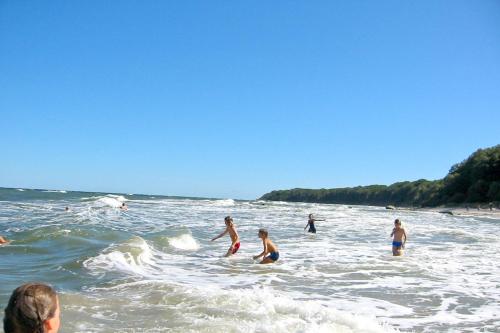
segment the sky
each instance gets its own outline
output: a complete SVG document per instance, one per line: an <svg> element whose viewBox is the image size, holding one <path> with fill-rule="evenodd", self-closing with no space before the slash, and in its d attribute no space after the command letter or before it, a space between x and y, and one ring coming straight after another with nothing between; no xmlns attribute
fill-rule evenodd
<svg viewBox="0 0 500 333"><path fill-rule="evenodd" d="M500 144L500 0L342 1L99 1L28 1L0 0L0 186L247 199L254 199L273 189L304 188L327 188L392 183L396 181L443 178L453 164L463 160L477 149Z"/></svg>

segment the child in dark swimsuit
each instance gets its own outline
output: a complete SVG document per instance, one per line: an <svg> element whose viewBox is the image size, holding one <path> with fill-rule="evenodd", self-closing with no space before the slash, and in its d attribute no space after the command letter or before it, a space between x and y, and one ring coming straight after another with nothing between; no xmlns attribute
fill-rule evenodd
<svg viewBox="0 0 500 333"><path fill-rule="evenodd" d="M263 257L263 260L259 263L264 264L273 263L279 259L279 253L278 249L272 242L268 237L268 231L265 229L259 229L258 237L262 239L264 248L262 253L258 255L253 257L254 260L259 259L257 258ZM265 255L269 254L267 257Z"/></svg>
<svg viewBox="0 0 500 333"><path fill-rule="evenodd" d="M400 219L396 219L394 223L395 227L392 232L390 236L394 236L392 244L392 248L393 256L399 256L403 255L403 251L405 244L407 240L407 236L404 228L402 227Z"/></svg>
<svg viewBox="0 0 500 333"><path fill-rule="evenodd" d="M313 218L313 214L309 214L309 219L307 225L304 227L304 231L309 225L309 229L308 232L315 233L316 233L316 229L314 223L316 221L326 221L323 219L315 219Z"/></svg>

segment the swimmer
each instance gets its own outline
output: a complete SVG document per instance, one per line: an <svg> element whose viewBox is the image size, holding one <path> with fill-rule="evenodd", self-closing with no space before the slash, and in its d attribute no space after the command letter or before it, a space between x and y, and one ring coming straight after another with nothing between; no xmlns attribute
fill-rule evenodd
<svg viewBox="0 0 500 333"><path fill-rule="evenodd" d="M258 255L253 257L254 260L259 259L257 258L263 257L263 260L259 263L262 264L266 264L276 262L279 258L279 253L278 249L268 237L268 231L265 229L259 229L258 236L258 237L262 239L264 248L262 253ZM268 254L270 255L266 257L267 253Z"/></svg>
<svg viewBox="0 0 500 333"><path fill-rule="evenodd" d="M228 233L230 237L232 242L230 247L224 257L228 257L234 254L239 250L240 246L240 242L239 237L234 224L233 221L232 217L228 216L226 216L224 220L226 227L226 229L220 234L211 240L212 242Z"/></svg>
<svg viewBox="0 0 500 333"><path fill-rule="evenodd" d="M401 225L401 221L397 218L394 222L395 226L390 236L394 236L392 244L392 248L393 256L399 256L403 255L403 249L405 248L405 244L407 240L407 236L405 230Z"/></svg>
<svg viewBox="0 0 500 333"><path fill-rule="evenodd" d="M0 245L6 244L10 242L10 241L5 238L2 236L0 236Z"/></svg>
<svg viewBox="0 0 500 333"><path fill-rule="evenodd" d="M66 213L67 212L69 211L69 207L67 205L65 208Z"/></svg>
<svg viewBox="0 0 500 333"><path fill-rule="evenodd" d="M122 204L119 208L122 210L127 211L128 210L128 206L124 203L122 203Z"/></svg>
<svg viewBox="0 0 500 333"><path fill-rule="evenodd" d="M326 221L323 219L314 219L313 214L309 214L309 217L307 225L304 227L304 231L309 225L309 229L308 232L312 233L316 233L316 229L314 223L316 221Z"/></svg>
<svg viewBox="0 0 500 333"><path fill-rule="evenodd" d="M5 309L5 316L3 321L4 333L57 333L60 327L60 306L58 297L56 291L50 286L40 283L27 283L16 288L13 292Z"/></svg>

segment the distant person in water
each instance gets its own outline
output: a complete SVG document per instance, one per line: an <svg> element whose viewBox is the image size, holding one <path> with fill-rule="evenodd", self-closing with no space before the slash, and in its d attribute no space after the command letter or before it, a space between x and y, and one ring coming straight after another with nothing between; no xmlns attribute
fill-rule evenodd
<svg viewBox="0 0 500 333"><path fill-rule="evenodd" d="M394 256L401 256L407 240L407 236L405 230L402 226L400 219L396 219L394 223L395 226L390 236L393 237L392 247L392 251Z"/></svg>
<svg viewBox="0 0 500 333"><path fill-rule="evenodd" d="M0 245L1 245L9 243L9 240L8 240L2 236L0 236Z"/></svg>
<svg viewBox="0 0 500 333"><path fill-rule="evenodd" d="M65 208L66 213L67 212L69 211L69 207L67 205Z"/></svg>
<svg viewBox="0 0 500 333"><path fill-rule="evenodd" d="M308 218L308 222L306 226L304 227L304 231L308 226L309 228L308 232L312 233L316 233L315 222L316 221L326 221L323 219L314 219L313 214L309 214Z"/></svg>
<svg viewBox="0 0 500 333"><path fill-rule="evenodd" d="M120 209L125 211L128 210L128 206L124 203L122 203L122 206L121 204Z"/></svg>
<svg viewBox="0 0 500 333"><path fill-rule="evenodd" d="M50 286L40 283L27 283L19 287L14 290L5 309L5 315L3 323L5 333L57 333L60 327L60 307L58 297L55 290Z"/></svg>
<svg viewBox="0 0 500 333"><path fill-rule="evenodd" d="M228 233L231 239L231 245L227 252L225 256L228 257L234 254L239 250L240 246L240 242L239 237L234 224L233 221L232 217L228 216L226 216L224 220L226 227L226 229L220 234L211 240L212 242Z"/></svg>
<svg viewBox="0 0 500 333"><path fill-rule="evenodd" d="M276 262L279 258L279 253L278 249L268 237L268 231L265 229L259 229L258 236L258 237L262 239L263 243L263 251L262 253L258 255L253 257L254 261L263 256L263 260L259 263L264 264L266 264ZM267 257L265 256L268 255Z"/></svg>

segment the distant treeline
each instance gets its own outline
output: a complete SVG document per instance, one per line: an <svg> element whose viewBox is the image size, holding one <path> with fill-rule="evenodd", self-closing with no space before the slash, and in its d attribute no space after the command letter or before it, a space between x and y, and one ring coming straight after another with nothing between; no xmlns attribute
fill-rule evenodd
<svg viewBox="0 0 500 333"><path fill-rule="evenodd" d="M500 145L485 149L479 149L463 162L453 165L445 179L431 181L423 179L412 182L408 181L395 183L389 186L383 185L360 186L351 188L321 189L297 189L273 191L262 196L260 200L343 204L388 205L422 207L479 203L500 202Z"/></svg>

